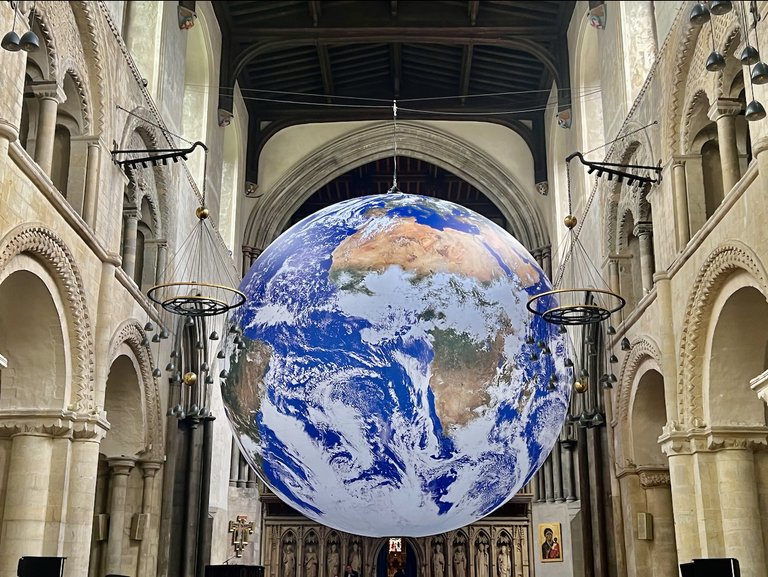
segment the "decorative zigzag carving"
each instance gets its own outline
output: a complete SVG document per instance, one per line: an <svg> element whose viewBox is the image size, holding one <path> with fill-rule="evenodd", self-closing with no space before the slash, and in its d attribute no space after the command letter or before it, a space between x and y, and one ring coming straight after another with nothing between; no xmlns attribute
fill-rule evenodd
<svg viewBox="0 0 768 577"><path fill-rule="evenodd" d="M70 340L73 346L72 377L76 397L71 400L70 410L92 414L96 412L94 396L94 367L93 342L91 324L81 275L75 264L72 254L61 238L52 231L40 225L26 224L16 228L7 234L0 244L0 271L17 255L28 254L36 258L46 266L59 285L68 308Z"/></svg>
<svg viewBox="0 0 768 577"><path fill-rule="evenodd" d="M162 423L160 411L161 406L159 389L157 379L152 376L153 360L150 346L140 344L146 334L141 325L136 321L126 321L118 329L112 339L109 355L109 363L113 363L117 356L119 347L123 343L127 344L138 361L141 374L140 380L146 408L147 432L146 438L148 455L152 457L160 457L164 454L162 441L163 435Z"/></svg>
<svg viewBox="0 0 768 577"><path fill-rule="evenodd" d="M764 294L768 294L768 277L762 264L751 249L735 241L714 250L702 266L693 285L687 304L681 336L678 387L678 399L682 399L682 423L690 428L703 426L702 385L702 366L698 358L699 349L705 336L706 322L711 311L713 300L721 286L734 271L743 270L753 277Z"/></svg>

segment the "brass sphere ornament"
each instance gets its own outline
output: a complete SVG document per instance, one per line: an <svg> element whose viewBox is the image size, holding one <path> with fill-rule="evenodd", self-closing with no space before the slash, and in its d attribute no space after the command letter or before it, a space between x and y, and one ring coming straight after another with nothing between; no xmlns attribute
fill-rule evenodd
<svg viewBox="0 0 768 577"><path fill-rule="evenodd" d="M578 380L577 379L574 383L573 387L576 392L581 394L582 393L586 392L588 388L588 383L584 381Z"/></svg>
<svg viewBox="0 0 768 577"><path fill-rule="evenodd" d="M565 226L569 229L573 229L576 226L578 222L577 218L573 215L568 214L564 218L564 222Z"/></svg>
<svg viewBox="0 0 768 577"><path fill-rule="evenodd" d="M201 206L196 209L195 213L197 218L201 220L206 220L209 216L210 212L208 208L204 206Z"/></svg>
<svg viewBox="0 0 768 577"><path fill-rule="evenodd" d="M197 380L197 375L193 372L189 372L185 373L182 378L185 385L191 386L195 384Z"/></svg>

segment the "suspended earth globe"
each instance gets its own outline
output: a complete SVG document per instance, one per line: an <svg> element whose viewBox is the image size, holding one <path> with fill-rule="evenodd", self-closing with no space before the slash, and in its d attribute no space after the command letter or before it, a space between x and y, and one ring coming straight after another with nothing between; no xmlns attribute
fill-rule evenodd
<svg viewBox="0 0 768 577"><path fill-rule="evenodd" d="M555 442L563 422L570 394L565 341L556 329L525 310L528 298L552 287L529 253L506 231L472 211L449 202L414 195L390 194L351 199L325 208L291 227L262 253L240 285L249 300L231 316L226 346L228 375L221 383L226 412L246 459L265 483L284 501L313 520L342 531L365 536L424 536L452 530L483 518L511 498L542 464Z"/></svg>

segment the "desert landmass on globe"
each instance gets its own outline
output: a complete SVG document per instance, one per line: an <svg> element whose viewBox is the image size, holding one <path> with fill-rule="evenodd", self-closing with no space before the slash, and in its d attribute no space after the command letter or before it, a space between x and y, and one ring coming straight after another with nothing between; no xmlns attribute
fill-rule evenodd
<svg viewBox="0 0 768 577"><path fill-rule="evenodd" d="M430 387L435 397L435 410L443 427L444 434L450 434L450 429L456 426L463 426L479 415L477 409L487 405L491 399L486 388L494 382L499 361L503 357L504 335L501 331L497 332L494 340L486 345L475 341L465 333L458 333L453 329L432 329L430 333L433 340L434 357L431 366Z"/></svg>
<svg viewBox="0 0 768 577"><path fill-rule="evenodd" d="M390 266L395 265L421 278L440 272L472 277L485 284L507 276L497 259L483 243L479 236L448 228L440 230L416 222L413 217L393 219L373 232L369 230L370 224L363 226L355 233L341 241L332 253L331 279L343 272L357 273L384 270ZM519 257L510 249L499 255L511 265L519 261Z"/></svg>
<svg viewBox="0 0 768 577"><path fill-rule="evenodd" d="M269 344L257 339L253 340L243 337L247 346L232 365L227 379L222 388L222 394L229 408L229 417L232 423L241 433L249 435L257 440L259 436L259 428L254 422L253 414L259 410L261 403L261 389L274 350Z"/></svg>

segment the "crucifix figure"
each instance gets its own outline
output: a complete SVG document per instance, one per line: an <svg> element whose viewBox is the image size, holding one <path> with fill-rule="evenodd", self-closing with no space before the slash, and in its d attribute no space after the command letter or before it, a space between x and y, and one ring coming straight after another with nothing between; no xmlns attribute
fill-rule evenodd
<svg viewBox="0 0 768 577"><path fill-rule="evenodd" d="M230 521L228 532L233 533L232 542L235 552L235 556L241 559L243 550L249 543L249 535L253 534L254 530L254 522L247 522L247 516L243 515L238 515L235 521Z"/></svg>

